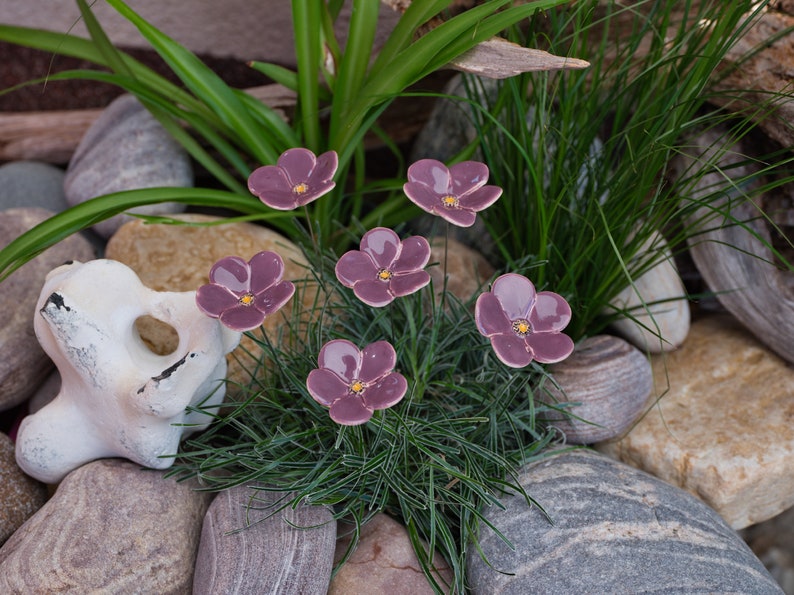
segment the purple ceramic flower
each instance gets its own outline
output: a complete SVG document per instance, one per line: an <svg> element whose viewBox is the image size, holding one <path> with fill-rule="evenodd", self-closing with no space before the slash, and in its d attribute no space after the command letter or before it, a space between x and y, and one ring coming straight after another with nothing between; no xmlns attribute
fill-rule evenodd
<svg viewBox="0 0 794 595"><path fill-rule="evenodd" d="M573 340L561 332L571 319L571 309L566 300L556 293L544 291L536 294L534 286L527 278L517 274L505 274L495 280L490 291L482 294L478 297L475 308L475 319L479 332L489 338L497 357L508 366L519 368L526 366L534 359L542 363L554 363L567 358L574 349Z"/></svg>
<svg viewBox="0 0 794 595"><path fill-rule="evenodd" d="M260 326L266 317L280 309L294 295L295 287L290 281L281 281L284 271L284 263L280 256L274 252L264 251L254 255L248 263L238 257L226 257L218 261L212 268L209 275L210 283L199 288L196 293L196 302L200 310L211 317L218 318L226 326L237 331L246 331Z"/></svg>
<svg viewBox="0 0 794 595"><path fill-rule="evenodd" d="M485 185L489 176L489 170L485 164L473 161L467 161L456 164L448 168L441 162L430 159L423 159L412 164L407 171L408 182L404 184L404 191L410 200L429 213L437 215L458 226L467 227L473 225L477 213L494 203L502 195L502 189L497 186Z"/></svg>
<svg viewBox="0 0 794 595"><path fill-rule="evenodd" d="M248 179L248 186L251 193L259 197L266 205L279 210L289 210L308 204L333 189L335 185L332 179L338 166L338 157L335 151L326 152L317 157L310 150L303 148L294 148L286 151L280 156L276 165L262 166L253 171Z"/></svg>
<svg viewBox="0 0 794 595"><path fill-rule="evenodd" d="M431 277L424 269L430 257L430 246L427 240L420 236L412 236L401 242L397 234L390 229L379 227L365 233L360 243L360 251L353 250L346 253L338 260L335 269L338 280L344 285L353 289L356 296L366 304L376 307L385 306L395 298L407 295L416 291L429 283Z"/></svg>
<svg viewBox="0 0 794 595"><path fill-rule="evenodd" d="M329 414L334 421L343 425L357 425L365 423L372 417L373 411L390 407L399 402L407 392L407 380L400 374L393 371L396 361L396 353L390 342L380 341L370 344L361 351L348 340L331 340L321 348L318 359L318 368L309 373L306 384L310 394L320 404L330 408Z"/></svg>

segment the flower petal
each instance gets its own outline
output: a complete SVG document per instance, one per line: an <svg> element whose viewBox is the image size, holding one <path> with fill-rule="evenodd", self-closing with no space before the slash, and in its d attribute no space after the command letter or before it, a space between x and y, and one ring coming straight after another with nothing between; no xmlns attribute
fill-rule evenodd
<svg viewBox="0 0 794 595"><path fill-rule="evenodd" d="M431 251L429 243L423 236L412 236L402 241L402 247L397 258L393 263L391 267L392 272L397 273L413 271L424 268L430 259Z"/></svg>
<svg viewBox="0 0 794 595"><path fill-rule="evenodd" d="M571 338L563 333L552 332L554 333L533 333L526 336L526 341L532 350L535 359L541 363L555 363L563 360L569 356L574 350L574 344Z"/></svg>
<svg viewBox="0 0 794 595"><path fill-rule="evenodd" d="M295 287L293 283L289 281L282 281L260 293L255 295L254 307L267 316L273 314L286 304L292 297L295 291Z"/></svg>
<svg viewBox="0 0 794 595"><path fill-rule="evenodd" d="M338 280L347 287L353 287L355 283L365 280L372 280L376 278L378 269L371 257L366 253L356 250L351 250L342 255L335 265L335 272Z"/></svg>
<svg viewBox="0 0 794 595"><path fill-rule="evenodd" d="M417 291L428 284L431 279L430 274L423 270L399 274L392 277L389 284L389 288L392 295L396 297L400 297L408 295Z"/></svg>
<svg viewBox="0 0 794 595"><path fill-rule="evenodd" d="M533 358L532 354L527 349L527 345L523 339L511 333L509 334L493 335L490 339L493 349L498 358L505 364L511 367L518 368L522 368L529 364Z"/></svg>
<svg viewBox="0 0 794 595"><path fill-rule="evenodd" d="M196 293L196 303L200 310L211 317L218 318L224 311L237 305L239 298L224 287L216 284L208 284L200 287Z"/></svg>
<svg viewBox="0 0 794 595"><path fill-rule="evenodd" d="M319 403L324 406L329 407L338 399L348 394L348 385L341 378L331 371L326 369L314 369L308 374L306 384L310 395Z"/></svg>
<svg viewBox="0 0 794 595"><path fill-rule="evenodd" d="M498 298L507 317L512 321L519 319L529 319L532 308L536 300L536 292L533 284L526 277L513 273L508 273L499 277L493 282L491 292Z"/></svg>
<svg viewBox="0 0 794 595"><path fill-rule="evenodd" d="M359 373L358 379L368 384L376 381L385 376L394 369L396 362L396 353L392 345L386 341L377 341L365 347L361 353L361 367Z"/></svg>
<svg viewBox="0 0 794 595"><path fill-rule="evenodd" d="M402 399L407 391L408 385L406 380L400 373L394 372L387 375L374 385L367 388L363 395L366 405L371 408L377 410L385 409L394 405Z"/></svg>
<svg viewBox="0 0 794 595"><path fill-rule="evenodd" d="M352 381L358 378L360 366L361 354L359 350L352 342L342 339L336 339L328 342L322 347L318 356L318 367L327 369L338 375L343 381L349 385Z"/></svg>
<svg viewBox="0 0 794 595"><path fill-rule="evenodd" d="M365 233L360 243L361 250L370 256L378 268L390 268L400 251L401 242L398 235L390 229L382 227L377 227Z"/></svg>
<svg viewBox="0 0 794 595"><path fill-rule="evenodd" d="M544 291L537 294L534 307L529 320L532 326L534 332L560 331L567 326L571 319L572 314L570 306L563 297L553 292Z"/></svg>
<svg viewBox="0 0 794 595"><path fill-rule="evenodd" d="M408 168L407 175L408 183L419 183L425 186L439 197L450 193L452 186L450 171L442 162L432 159L423 159L414 163Z"/></svg>
<svg viewBox="0 0 794 595"><path fill-rule="evenodd" d="M296 202L296 206L303 206L313 201L327 193L335 187L335 183L332 181L325 181L327 182L315 183L309 183L309 190L305 194L295 195Z"/></svg>
<svg viewBox="0 0 794 595"><path fill-rule="evenodd" d="M338 167L338 154L334 151L329 151L317 156L315 165L311 175L312 186L326 182L331 180L335 174Z"/></svg>
<svg viewBox="0 0 794 595"><path fill-rule="evenodd" d="M430 214L437 214L437 209L441 204L442 194L435 193L430 187L422 183L416 182L408 182L403 185L403 190L407 197L418 206Z"/></svg>
<svg viewBox="0 0 794 595"><path fill-rule="evenodd" d="M354 294L363 302L374 307L382 307L392 302L395 296L390 292L390 283L379 280L365 280L356 283L353 287Z"/></svg>
<svg viewBox="0 0 794 595"><path fill-rule="evenodd" d="M488 167L483 163L475 161L465 161L452 165L449 169L449 176L451 180L451 188L456 196L460 197L482 186L487 182L489 175Z"/></svg>
<svg viewBox="0 0 794 595"><path fill-rule="evenodd" d="M475 319L479 332L487 337L500 334L506 334L512 332L512 322L506 315L497 297L491 292L481 293L475 304Z"/></svg>
<svg viewBox="0 0 794 595"><path fill-rule="evenodd" d="M493 204L502 194L502 188L492 185L487 185L459 197L459 203L461 208L477 212L482 210Z"/></svg>
<svg viewBox="0 0 794 595"><path fill-rule="evenodd" d="M277 162L278 167L283 169L289 181L290 191L294 185L300 183L307 183L310 179L311 175L316 163L316 158L313 152L304 148L289 149L282 153Z"/></svg>
<svg viewBox="0 0 794 595"><path fill-rule="evenodd" d="M249 306L239 305L226 310L220 315L219 319L224 325L233 330L240 331L244 331L251 330L260 326L264 320L265 315L256 308Z"/></svg>
<svg viewBox="0 0 794 595"><path fill-rule="evenodd" d="M236 256L231 257L225 257L216 262L211 269L209 274L209 278L211 282L225 287L234 293L240 296L250 290L250 268L247 262Z"/></svg>
<svg viewBox="0 0 794 595"><path fill-rule="evenodd" d="M460 227L471 227L474 223L476 219L476 215L473 211L460 208L444 208L442 207L435 210L434 213L453 224Z"/></svg>
<svg viewBox="0 0 794 595"><path fill-rule="evenodd" d="M262 251L253 256L249 261L250 273L250 291L255 294L258 294L280 281L284 273L285 267L282 259L277 253L270 251Z"/></svg>
<svg viewBox="0 0 794 595"><path fill-rule="evenodd" d="M250 192L260 198L261 201L272 208L280 210L291 210L297 205L296 198L292 190L292 186L284 170L276 166L269 165L258 168L252 172L248 179L248 187Z"/></svg>
<svg viewBox="0 0 794 595"><path fill-rule="evenodd" d="M365 423L371 419L373 413L372 409L368 408L360 397L353 395L349 395L339 399L332 404L329 411L330 417L337 423L344 425L359 425Z"/></svg>

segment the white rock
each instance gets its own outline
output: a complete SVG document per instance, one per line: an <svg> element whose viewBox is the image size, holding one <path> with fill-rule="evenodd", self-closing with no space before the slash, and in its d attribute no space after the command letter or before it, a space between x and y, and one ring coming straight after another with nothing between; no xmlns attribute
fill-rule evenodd
<svg viewBox="0 0 794 595"><path fill-rule="evenodd" d="M610 302L611 307L631 314L617 319L611 325L615 331L640 349L653 353L660 353L678 348L687 337L690 326L690 311L684 287L666 241L656 232L649 237L638 252L639 257L649 250L659 251L661 255L656 264L634 280L633 286L628 286Z"/></svg>
<svg viewBox="0 0 794 595"><path fill-rule="evenodd" d="M200 312L195 304L195 292L158 292L145 287L129 267L113 260L96 260L85 263L75 262L56 268L48 275L37 304L34 326L39 342L58 368L62 383L57 398L22 421L16 448L17 462L26 473L42 481L54 484L70 471L93 459L121 456L148 467L163 469L171 465L182 434L205 428L212 419L204 413L185 411L188 406L218 406L224 398L225 355L237 345L241 336ZM147 314L172 326L180 336L177 349L168 355L158 355L149 350L133 328L136 319Z"/></svg>

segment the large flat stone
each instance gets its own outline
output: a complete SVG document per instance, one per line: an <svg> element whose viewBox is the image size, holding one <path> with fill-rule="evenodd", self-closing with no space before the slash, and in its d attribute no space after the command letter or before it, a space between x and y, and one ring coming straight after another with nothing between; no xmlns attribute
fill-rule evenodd
<svg viewBox="0 0 794 595"><path fill-rule="evenodd" d="M726 314L699 319L692 327L688 339L679 350L653 359L655 384L660 394L669 385L669 391L660 398L658 404L620 441L599 445L601 451L651 473L700 497L715 509L732 527L739 529L771 518L794 504L794 422L794 370L754 338L752 334Z"/></svg>

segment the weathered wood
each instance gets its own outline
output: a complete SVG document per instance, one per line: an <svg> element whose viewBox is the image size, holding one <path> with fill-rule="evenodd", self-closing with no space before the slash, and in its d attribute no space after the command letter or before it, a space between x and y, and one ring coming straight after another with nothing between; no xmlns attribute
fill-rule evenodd
<svg viewBox="0 0 794 595"><path fill-rule="evenodd" d="M737 188L735 196L725 196L702 205L686 218L686 225L702 232L688 239L690 253L702 277L724 307L761 341L787 361L794 363L794 353L791 348L794 335L794 286L791 282L794 272L777 265L772 249L770 222L760 214L768 210L766 204L757 204L741 195ZM688 198L694 201L702 200L717 189L726 186L725 176L729 175L735 180L748 179L754 172L748 164L743 163L748 148L740 146L729 147L722 155L716 153L720 146L720 131L712 130L691 141L693 155L677 157L673 163L673 171L682 176L698 163L716 163L722 171L717 168L699 178ZM762 202L771 202L775 197L768 195L782 190L776 189L761 197Z"/></svg>
<svg viewBox="0 0 794 595"><path fill-rule="evenodd" d="M451 62L450 66L454 69L490 78L499 79L511 77L525 72L570 69L581 69L589 66L589 62L575 58L560 57L538 49L527 48L500 38L495 37L477 45Z"/></svg>
<svg viewBox="0 0 794 595"><path fill-rule="evenodd" d="M102 109L87 109L85 110L66 110L39 112L0 113L0 161L25 160L33 160L54 163L67 163L86 130L100 115Z"/></svg>

